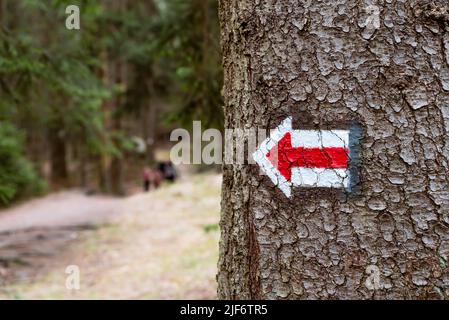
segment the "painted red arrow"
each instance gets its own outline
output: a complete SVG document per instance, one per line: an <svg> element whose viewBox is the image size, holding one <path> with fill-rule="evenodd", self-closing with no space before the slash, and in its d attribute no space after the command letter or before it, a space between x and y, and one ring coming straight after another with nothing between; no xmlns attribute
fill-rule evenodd
<svg viewBox="0 0 449 320"><path fill-rule="evenodd" d="M277 145L268 152L266 156L270 161L273 166L277 168L280 173L289 181L291 181L292 167L315 168L340 169L346 169L348 166L348 149L339 147L312 148L300 147L296 148L292 147L291 137L291 133L287 132Z"/></svg>
<svg viewBox="0 0 449 320"><path fill-rule="evenodd" d="M291 197L291 187L296 186L311 188L315 187L326 188L350 188L350 179L348 167L349 159L349 130L292 130L292 118L288 117L275 129L270 132L270 136L264 140L253 154L253 158L260 167L261 171L268 176L271 180L287 197Z"/></svg>

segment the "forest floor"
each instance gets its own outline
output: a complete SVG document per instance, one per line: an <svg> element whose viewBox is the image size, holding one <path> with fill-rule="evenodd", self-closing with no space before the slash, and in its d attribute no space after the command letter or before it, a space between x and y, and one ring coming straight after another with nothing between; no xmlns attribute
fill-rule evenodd
<svg viewBox="0 0 449 320"><path fill-rule="evenodd" d="M121 199L98 196L87 196L77 191L70 191L53 194L0 212L0 299L214 299L216 295L215 275L218 256L218 230L221 176L209 173L189 176L172 185L165 185L156 191L144 194L140 193ZM69 290L66 286L66 268L73 265L79 267L81 290Z"/></svg>

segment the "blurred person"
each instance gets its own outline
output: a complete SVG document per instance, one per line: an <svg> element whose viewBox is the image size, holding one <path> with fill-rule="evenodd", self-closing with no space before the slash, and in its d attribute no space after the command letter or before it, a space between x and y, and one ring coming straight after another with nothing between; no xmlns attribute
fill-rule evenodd
<svg viewBox="0 0 449 320"><path fill-rule="evenodd" d="M177 178L178 177L176 169L174 165L171 161L165 161L160 163L159 163L158 167L159 171L163 174L164 179L169 181L174 183Z"/></svg>
<svg viewBox="0 0 449 320"><path fill-rule="evenodd" d="M159 188L164 178L162 173L158 170L151 170L151 184L154 188L155 190Z"/></svg>
<svg viewBox="0 0 449 320"><path fill-rule="evenodd" d="M143 171L143 184L144 192L148 192L150 190L151 182L152 171L150 168L146 167L145 167Z"/></svg>

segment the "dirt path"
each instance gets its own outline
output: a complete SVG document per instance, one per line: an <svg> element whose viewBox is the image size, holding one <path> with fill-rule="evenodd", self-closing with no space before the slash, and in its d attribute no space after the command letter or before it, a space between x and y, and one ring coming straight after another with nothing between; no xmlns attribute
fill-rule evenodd
<svg viewBox="0 0 449 320"><path fill-rule="evenodd" d="M78 191L67 191L54 194L38 199L32 200L24 204L0 212L0 284L5 283L23 281L31 278L39 272L49 260L57 258L66 247L77 239L81 231L92 230L107 222L111 223L119 215L124 200L100 196L89 197Z"/></svg>
<svg viewBox="0 0 449 320"><path fill-rule="evenodd" d="M0 214L0 264L0 281L3 278L3 288L0 282L0 298L60 299L65 298L101 299L110 298L164 299L169 298L214 299L216 290L215 279L218 251L218 237L219 201L221 178L217 175L199 175L162 188L155 192L147 194L138 194L122 200L84 196L78 193L62 193L32 202ZM65 270L68 265L77 265L81 271L81 290L75 291L68 290L65 285L66 277Z"/></svg>
<svg viewBox="0 0 449 320"><path fill-rule="evenodd" d="M82 225L93 225L100 224L116 216L120 211L123 200L101 196L87 196L80 191L67 191L49 195L40 199L32 200L26 203L7 210L0 211L0 233L29 229L46 228L57 228L72 227Z"/></svg>

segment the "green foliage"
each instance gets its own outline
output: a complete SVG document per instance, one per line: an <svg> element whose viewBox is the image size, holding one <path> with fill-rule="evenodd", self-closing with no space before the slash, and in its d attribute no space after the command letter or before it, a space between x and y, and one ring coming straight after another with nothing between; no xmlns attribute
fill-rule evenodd
<svg viewBox="0 0 449 320"><path fill-rule="evenodd" d="M16 1L0 0L6 9L0 12L0 133L1 154L0 201L4 203L33 190L39 183L32 169L40 160L33 159L36 163L30 164L24 157L36 137L48 143L51 134L58 134L67 146L83 153L86 159L122 157L133 149L132 132L126 126L126 122L148 108L154 97L163 100L165 113L157 115L158 119L171 123L190 125L192 120L202 120L205 127L210 126L221 128L223 120L221 95L222 77L216 0L113 0L20 0ZM79 5L81 12L81 30L75 31L65 29L65 7L72 4ZM44 156L40 159L49 159L48 150L43 150ZM117 76L124 68L126 76ZM14 170L22 172L13 177Z"/></svg>
<svg viewBox="0 0 449 320"><path fill-rule="evenodd" d="M2 124L0 139L3 155L0 182L0 202L5 203L17 197L39 191L42 189L31 164L25 158L22 146L25 137L32 135L39 135L46 140L50 128L63 128L64 139L70 143L83 145L87 152L94 154L108 152L112 147L103 125L103 113L101 109L103 102L111 96L112 90L103 85L102 80L98 75L100 61L92 48L93 37L82 37L76 32L71 32L64 27L65 9L68 1L28 1L8 2L9 10L4 17L0 30L0 120ZM86 21L90 21L88 14L96 16L98 7L94 3L82 6L86 13ZM90 24L86 22L86 30L96 29L95 23ZM13 127L24 128L20 135ZM14 169L21 173L13 176Z"/></svg>
<svg viewBox="0 0 449 320"><path fill-rule="evenodd" d="M10 125L2 122L0 122L0 205L5 205L15 198L29 194L33 194L43 191L44 185L38 178L31 164L27 161L23 155L22 144L22 138L18 131Z"/></svg>
<svg viewBox="0 0 449 320"><path fill-rule="evenodd" d="M219 230L219 225L217 224L207 224L209 225L205 225L204 224L203 229L205 233L209 233L214 232Z"/></svg>
<svg viewBox="0 0 449 320"><path fill-rule="evenodd" d="M172 68L171 77L173 86L170 94L175 97L174 102L178 107L168 117L170 121L188 124L195 120L200 120L207 126L222 128L223 124L223 118L221 90L222 86L222 74L219 35L218 10L218 0L169 0L160 5L161 9L161 40L163 44L162 53L168 58L169 64Z"/></svg>

